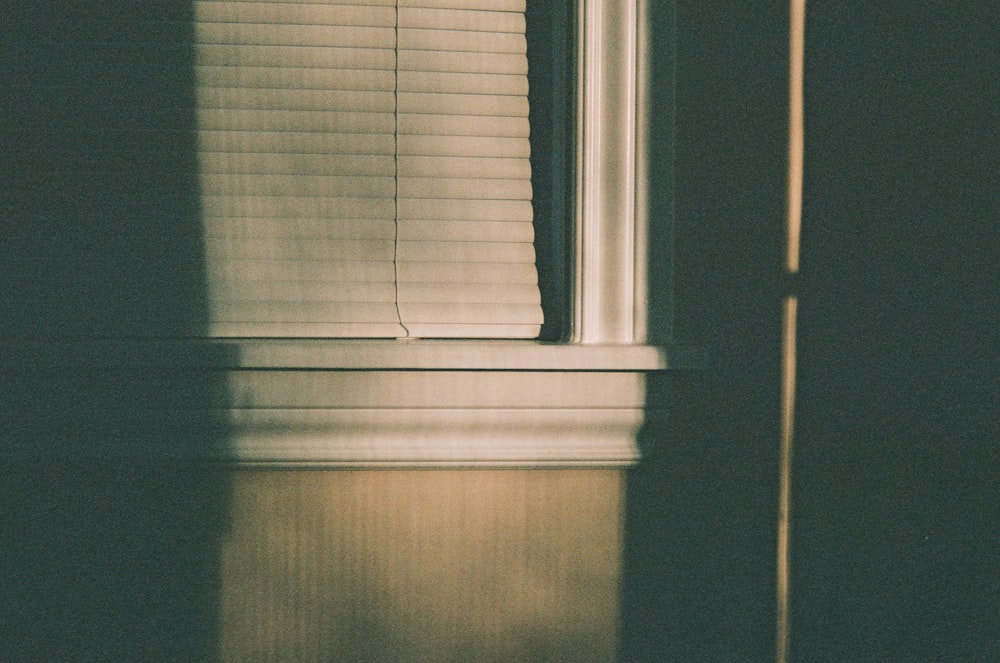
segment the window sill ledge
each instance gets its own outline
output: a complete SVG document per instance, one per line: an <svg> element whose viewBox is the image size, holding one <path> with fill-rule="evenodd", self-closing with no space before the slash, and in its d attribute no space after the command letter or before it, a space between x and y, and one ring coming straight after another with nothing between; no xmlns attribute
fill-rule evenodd
<svg viewBox="0 0 1000 663"><path fill-rule="evenodd" d="M7 454L96 458L193 459L257 466L400 467L626 467L640 460L638 439L645 426L664 422L663 404L647 401L652 374L704 365L702 354L692 349L641 346L557 345L530 342L231 340L126 342L108 339L96 342L8 342L0 354L0 364L15 381L59 385L50 400L43 391L0 418L25 435L7 441ZM66 398L78 393L78 403Z"/></svg>
<svg viewBox="0 0 1000 663"><path fill-rule="evenodd" d="M150 368L248 370L373 370L576 371L659 371L703 368L706 362L704 352L691 346L604 345L544 343L527 341L395 340L258 339L187 339L135 340L102 339L85 341L45 340L8 340L0 354L0 366L15 368L86 368L109 369Z"/></svg>

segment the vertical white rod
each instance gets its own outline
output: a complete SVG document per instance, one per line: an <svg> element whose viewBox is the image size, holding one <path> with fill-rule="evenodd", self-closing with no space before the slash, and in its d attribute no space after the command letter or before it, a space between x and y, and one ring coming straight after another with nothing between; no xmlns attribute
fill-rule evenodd
<svg viewBox="0 0 1000 663"><path fill-rule="evenodd" d="M776 659L777 663L786 663L790 636L789 602L790 598L790 550L792 451L794 415L797 298L792 295L785 297L783 304L782 341L781 430L779 508L776 576Z"/></svg>
<svg viewBox="0 0 1000 663"><path fill-rule="evenodd" d="M788 663L791 626L790 619L790 600L791 580L790 557L792 469L796 376L796 335L798 299L794 290L784 297L782 312L782 351L779 512L777 539L776 584L776 663ZM786 254L785 267L789 283L793 283L799 268L803 173L804 133L804 82L805 0L790 0L789 59L789 118L786 220Z"/></svg>
<svg viewBox="0 0 1000 663"><path fill-rule="evenodd" d="M804 82L805 10L806 0L790 0L789 77L789 110L787 215L786 219L787 237L786 269L791 274L797 273L799 268L799 256L803 177L804 127Z"/></svg>

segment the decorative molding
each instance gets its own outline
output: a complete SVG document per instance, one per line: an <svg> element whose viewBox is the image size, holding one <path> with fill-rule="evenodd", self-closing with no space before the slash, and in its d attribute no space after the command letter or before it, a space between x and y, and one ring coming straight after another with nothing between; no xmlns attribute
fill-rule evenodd
<svg viewBox="0 0 1000 663"><path fill-rule="evenodd" d="M644 420L642 408L602 409L493 409L231 410L229 458L242 462L261 464L316 464L353 467L448 466L562 467L569 466L617 467L633 464L639 457L635 440Z"/></svg>
<svg viewBox="0 0 1000 663"><path fill-rule="evenodd" d="M96 459L183 459L275 465L321 465L351 467L497 466L514 467L622 467L639 460L637 437L646 420L646 371L590 371L248 370L156 371L101 369L104 383L87 371L67 371L64 377L85 393L92 385L104 390L112 383L122 396L107 404L5 411L0 417L9 434L2 443L5 457L67 456ZM139 400L146 393L160 394L155 400Z"/></svg>

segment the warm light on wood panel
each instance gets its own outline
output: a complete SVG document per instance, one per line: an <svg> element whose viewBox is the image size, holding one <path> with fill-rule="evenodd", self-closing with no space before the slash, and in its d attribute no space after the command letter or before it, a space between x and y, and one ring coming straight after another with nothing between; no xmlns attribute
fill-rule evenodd
<svg viewBox="0 0 1000 663"><path fill-rule="evenodd" d="M542 661L604 662L615 660L620 564L623 475L615 470L438 471L241 471L234 474L231 524L222 552L221 627L222 661L473 661L534 662Z"/></svg>

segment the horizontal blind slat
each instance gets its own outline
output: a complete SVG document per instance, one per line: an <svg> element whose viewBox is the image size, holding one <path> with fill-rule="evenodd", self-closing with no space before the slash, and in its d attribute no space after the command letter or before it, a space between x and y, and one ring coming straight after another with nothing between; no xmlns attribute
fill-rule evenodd
<svg viewBox="0 0 1000 663"><path fill-rule="evenodd" d="M473 136L485 138L528 138L530 133L530 125L527 117L511 117L421 114L410 113L398 116L398 127L401 134L408 135L440 136L444 137Z"/></svg>
<svg viewBox="0 0 1000 663"><path fill-rule="evenodd" d="M198 66L269 66L342 69L347 68L355 68L365 70L390 70L395 66L396 56L393 47L375 49L293 46L195 44L194 49Z"/></svg>
<svg viewBox="0 0 1000 663"><path fill-rule="evenodd" d="M280 90L245 88L224 88L198 87L197 102L200 108L246 109L253 110L294 110L343 111L358 113L376 112L389 113L394 112L396 103L395 96L390 92L343 90ZM434 103L431 99L422 103ZM420 103L419 99L413 103Z"/></svg>
<svg viewBox="0 0 1000 663"><path fill-rule="evenodd" d="M534 242L534 225L529 222L488 221L438 220L415 220L411 219L399 224L398 236L401 241L495 241Z"/></svg>
<svg viewBox="0 0 1000 663"><path fill-rule="evenodd" d="M265 281L217 280L210 282L210 286L216 298L234 302L271 301L333 302L348 303L352 302L395 303L396 291L394 282L317 282L303 279L289 280L280 280L274 279Z"/></svg>
<svg viewBox="0 0 1000 663"><path fill-rule="evenodd" d="M523 34L483 32L459 30L401 28L398 32L398 48L419 51L503 54L524 54L526 50L526 41ZM377 47L382 44L373 44Z"/></svg>
<svg viewBox="0 0 1000 663"><path fill-rule="evenodd" d="M396 31L389 27L331 26L237 23L197 23L195 29L194 40L196 44L311 47L320 46L344 47L364 49L392 49L396 43Z"/></svg>
<svg viewBox="0 0 1000 663"><path fill-rule="evenodd" d="M528 138L495 136L474 136L460 135L446 136L406 134L398 136L398 153L402 156L460 156L481 157L526 158L530 155L530 143Z"/></svg>
<svg viewBox="0 0 1000 663"><path fill-rule="evenodd" d="M395 141L392 134L351 132L347 133L324 132L320 126L316 131L303 131L299 130L279 131L264 129L253 131L245 127L233 130L214 129L198 131L198 142L200 150L216 152L262 152L312 154L393 154L395 150Z"/></svg>
<svg viewBox="0 0 1000 663"><path fill-rule="evenodd" d="M400 175L397 180L397 189L399 198L419 198L487 201L502 200L531 200L532 189L530 179L482 178L413 177Z"/></svg>
<svg viewBox="0 0 1000 663"><path fill-rule="evenodd" d="M205 241L206 256L211 260L239 259L244 260L266 259L277 260L294 260L385 261L393 259L394 248L392 240L349 240L345 239L289 238L272 239L216 236L206 236Z"/></svg>
<svg viewBox="0 0 1000 663"><path fill-rule="evenodd" d="M483 303L476 304L464 302L460 304L406 302L401 300L399 304L400 314L406 325L410 322L428 324L542 324L541 309L533 304Z"/></svg>
<svg viewBox="0 0 1000 663"><path fill-rule="evenodd" d="M306 110L302 111L246 109L217 109L199 109L196 114L199 125L203 131L252 131L256 134L263 132L308 132L327 135L348 134L359 134L367 136L383 134L389 139L384 148L376 148L382 153L391 153L395 126L395 118L392 112L373 112L361 114L347 111ZM279 140L291 139L286 136L278 136ZM282 147L275 144L275 149Z"/></svg>
<svg viewBox="0 0 1000 663"><path fill-rule="evenodd" d="M532 222L533 212L530 201L464 201L433 199L399 199L398 206L401 224L408 220L419 219L467 220L478 221L517 221Z"/></svg>
<svg viewBox="0 0 1000 663"><path fill-rule="evenodd" d="M290 5L323 5L330 4L331 0L292 0L288 2L281 0L238 0L239 4L269 4ZM395 8L396 4L396 0L338 0L336 4L354 7L384 7ZM195 0L203 3L230 2L233 0ZM477 2L480 0L473 0Z"/></svg>
<svg viewBox="0 0 1000 663"><path fill-rule="evenodd" d="M454 9L458 3L451 2L449 8L443 9L401 6L399 13L399 23L410 29L444 29L504 33L525 34L526 24L523 13L519 11L477 10L465 4L466 9Z"/></svg>
<svg viewBox="0 0 1000 663"><path fill-rule="evenodd" d="M457 304L482 302L486 301L498 303L517 303L530 302L538 297L538 288L535 284L493 283L405 283L400 285L399 293L400 301L411 303L452 303Z"/></svg>
<svg viewBox="0 0 1000 663"><path fill-rule="evenodd" d="M402 50L398 54L398 68L400 72L407 71L474 73L527 74L527 58L522 54L504 53L444 52Z"/></svg>
<svg viewBox="0 0 1000 663"><path fill-rule="evenodd" d="M416 283L510 283L533 284L537 283L537 275L534 265L525 263L484 263L471 270L467 264L450 262L414 262L401 262L398 266L400 281Z"/></svg>
<svg viewBox="0 0 1000 663"><path fill-rule="evenodd" d="M372 239L393 240L396 235L396 225L393 219L341 219L325 216L321 218L287 218L213 217L204 217L203 224L205 237L254 237L264 239L294 238L299 240L316 238L337 239Z"/></svg>
<svg viewBox="0 0 1000 663"><path fill-rule="evenodd" d="M211 87L231 87L293 89L339 89L354 90L391 91L395 90L395 77L392 71L373 69L345 68L306 68L271 66L243 67L207 65L197 67L195 72L200 84Z"/></svg>
<svg viewBox="0 0 1000 663"><path fill-rule="evenodd" d="M394 26L395 22L394 2L384 0L382 7L360 3L319 3L310 5L302 2L283 3L260 1L225 2L217 1L193 0L194 20L201 23L219 22L276 23L311 25Z"/></svg>
<svg viewBox="0 0 1000 663"><path fill-rule="evenodd" d="M540 324L519 325L515 324L460 324L456 323L440 324L426 324L418 322L410 322L407 326L407 331L411 336L419 338L489 339L536 339L539 333Z"/></svg>
<svg viewBox="0 0 1000 663"><path fill-rule="evenodd" d="M375 177L324 176L308 175L254 175L237 173L221 174L203 174L199 177L204 195L270 195L288 197L337 196L367 197L393 199L396 187L396 178L391 176Z"/></svg>
<svg viewBox="0 0 1000 663"><path fill-rule="evenodd" d="M342 261L326 260L322 261L280 260L241 260L232 259L208 264L207 269L210 279L225 280L238 280L261 283L270 281L294 278L301 281L320 282L383 282L394 285L395 272L392 260L378 261Z"/></svg>
<svg viewBox="0 0 1000 663"><path fill-rule="evenodd" d="M199 156L200 166L202 174L231 174L339 176L361 176L394 177L396 168L395 159L390 155L346 155L284 154L266 153L258 154L215 152L201 152Z"/></svg>
<svg viewBox="0 0 1000 663"><path fill-rule="evenodd" d="M475 72L402 71L398 72L398 89L405 92L432 89L439 92L450 93L481 94L505 94L526 96L528 92L528 80L522 75L512 74Z"/></svg>
<svg viewBox="0 0 1000 663"><path fill-rule="evenodd" d="M408 262L443 262L448 261L456 263L523 263L533 265L535 257L534 247L531 243L503 242L405 241L400 241L397 252L397 260L400 264Z"/></svg>
<svg viewBox="0 0 1000 663"><path fill-rule="evenodd" d="M276 196L237 196L203 195L201 200L203 213L212 216L256 217L274 219L292 217L309 217L327 216L343 218L393 219L395 207L391 199L379 198L329 197L296 198Z"/></svg>
<svg viewBox="0 0 1000 663"><path fill-rule="evenodd" d="M328 322L347 323L390 322L398 320L394 303L346 302L342 303L330 302L275 301L251 302L222 300L212 303L213 319L218 322L298 322L321 323Z"/></svg>
<svg viewBox="0 0 1000 663"><path fill-rule="evenodd" d="M526 97L507 95L476 95L429 92L399 92L397 96L397 112L401 114L411 113L424 114L453 115L498 116L528 117L528 102ZM371 103L376 103L374 97Z"/></svg>
<svg viewBox="0 0 1000 663"><path fill-rule="evenodd" d="M450 156L442 157L420 156L403 156L398 158L400 172L417 173L421 177L456 178L500 178L514 180L526 180L530 182L531 171L529 162L525 159L494 157L462 157Z"/></svg>
<svg viewBox="0 0 1000 663"><path fill-rule="evenodd" d="M283 322L244 321L233 323L215 321L209 324L208 335L218 337L288 338L391 338L403 336L404 330L393 317L393 321L355 323L333 322L305 322L301 321ZM427 329L432 334L432 329ZM488 336L480 335L480 338Z"/></svg>
<svg viewBox="0 0 1000 663"><path fill-rule="evenodd" d="M437 8L454 9L458 3L463 8L471 10L525 12L526 0L463 0L459 3L455 0L399 0L399 8Z"/></svg>

